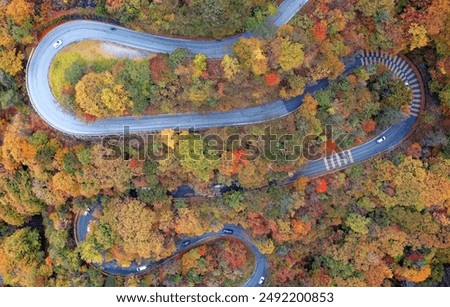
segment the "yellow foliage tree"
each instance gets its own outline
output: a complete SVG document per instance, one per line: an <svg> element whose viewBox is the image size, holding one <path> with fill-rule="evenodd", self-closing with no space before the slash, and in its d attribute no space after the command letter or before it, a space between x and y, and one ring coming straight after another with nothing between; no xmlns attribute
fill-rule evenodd
<svg viewBox="0 0 450 307"><path fill-rule="evenodd" d="M173 240L166 239L159 230L159 224L156 213L143 203L137 200L127 199L123 200L117 199L105 209L104 217L100 218L102 222L106 222L117 236L115 241L116 245L115 248L124 253L124 259L128 259L127 255L145 258L152 258L156 260L167 257L175 251L175 245Z"/></svg>
<svg viewBox="0 0 450 307"><path fill-rule="evenodd" d="M34 17L34 2L30 2L26 0L11 0L11 2L7 5L6 12L7 16L11 18L15 23L21 26L23 25L25 21Z"/></svg>
<svg viewBox="0 0 450 307"><path fill-rule="evenodd" d="M425 27L421 25L414 23L409 27L408 33L412 35L411 39L410 50L412 50L426 46L428 44L428 40L427 31Z"/></svg>
<svg viewBox="0 0 450 307"><path fill-rule="evenodd" d="M284 71L288 71L298 67L303 64L304 60L303 46L299 43L292 43L289 39L285 38L280 38L276 42L280 44L280 53L277 58L279 64Z"/></svg>
<svg viewBox="0 0 450 307"><path fill-rule="evenodd" d="M191 268L193 268L197 267L197 262L200 258L201 257L199 253L197 248L185 253L182 257L182 274L185 275L186 275Z"/></svg>
<svg viewBox="0 0 450 307"><path fill-rule="evenodd" d="M253 61L251 67L253 74L258 75L262 75L266 73L268 68L268 61L262 50L263 49L258 48L254 50L253 49L252 55Z"/></svg>
<svg viewBox="0 0 450 307"><path fill-rule="evenodd" d="M315 117L317 113L318 103L316 99L310 94L308 92L303 99L302 104L299 109L299 112L302 117L306 119L310 119Z"/></svg>
<svg viewBox="0 0 450 307"><path fill-rule="evenodd" d="M255 245L259 250L262 253L267 255L273 253L275 249L275 245L272 239L264 239L266 240L261 240L255 241Z"/></svg>
<svg viewBox="0 0 450 307"><path fill-rule="evenodd" d="M225 55L221 63L222 66L224 71L225 77L229 80L231 80L239 71L239 64L236 58L230 57L229 55Z"/></svg>
<svg viewBox="0 0 450 307"><path fill-rule="evenodd" d="M0 69L13 76L17 75L17 73L21 71L23 67L22 62L24 60L24 56L22 52L18 52L14 49L10 49L0 53Z"/></svg>
<svg viewBox="0 0 450 307"><path fill-rule="evenodd" d="M71 196L75 197L80 195L80 186L76 180L76 178L72 175L62 171L55 174L52 179L52 185L55 190L58 190L66 193L70 195Z"/></svg>
<svg viewBox="0 0 450 307"><path fill-rule="evenodd" d="M86 75L79 81L75 87L76 93L76 102L82 111L86 113L100 118L123 115L125 111L133 105L128 94L122 85L115 84L113 75L109 72L102 73L90 73Z"/></svg>
<svg viewBox="0 0 450 307"><path fill-rule="evenodd" d="M120 193L124 192L127 189L133 175L132 171L129 165L129 162L122 159L109 160L104 158L107 151L107 149L100 145L96 145L91 148L91 163L83 167L83 171L76 174L77 181L81 184L80 192L83 196L90 197L94 196L101 190L113 189ZM100 172L97 170L103 170Z"/></svg>
<svg viewBox="0 0 450 307"><path fill-rule="evenodd" d="M400 275L405 279L411 282L415 282L416 283L425 281L430 275L431 273L431 269L429 265L425 265L425 266L418 270L410 268L404 267L396 267L394 271L396 274Z"/></svg>
<svg viewBox="0 0 450 307"><path fill-rule="evenodd" d="M208 222L201 218L199 212L192 210L188 208L182 208L178 210L178 217L175 224L175 230L178 234L192 236L197 236L205 233L212 230Z"/></svg>
<svg viewBox="0 0 450 307"><path fill-rule="evenodd" d="M0 46L9 46L14 45L15 42L13 37L11 35L6 22L0 22ZM0 6L0 21L2 21L4 16L4 7L1 6L1 3Z"/></svg>
<svg viewBox="0 0 450 307"><path fill-rule="evenodd" d="M239 40L233 47L233 50L239 60L243 65L245 67L250 70L256 75L261 75L267 72L268 65L267 58L263 52L263 44L261 40L251 37L253 38Z"/></svg>
<svg viewBox="0 0 450 307"><path fill-rule="evenodd" d="M11 235L3 239L0 245L0 274L8 285L15 286L44 286L45 279L52 274L50 268L46 266L38 232L29 228L24 228L16 231Z"/></svg>

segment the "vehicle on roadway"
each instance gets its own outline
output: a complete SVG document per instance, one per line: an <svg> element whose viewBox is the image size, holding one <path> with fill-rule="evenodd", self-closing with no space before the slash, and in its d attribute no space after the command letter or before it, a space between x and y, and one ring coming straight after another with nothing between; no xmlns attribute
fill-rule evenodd
<svg viewBox="0 0 450 307"><path fill-rule="evenodd" d="M83 214L85 215L83 216L86 216L90 213L91 209L89 208L87 208Z"/></svg>
<svg viewBox="0 0 450 307"><path fill-rule="evenodd" d="M90 232L90 226L87 226L87 232Z"/></svg>
<svg viewBox="0 0 450 307"><path fill-rule="evenodd" d="M109 28L113 31L116 31L118 29L114 27Z"/></svg>
<svg viewBox="0 0 450 307"><path fill-rule="evenodd" d="M58 39L58 40L54 42L52 46L56 49L62 45L63 41L60 39Z"/></svg>
<svg viewBox="0 0 450 307"><path fill-rule="evenodd" d="M379 143L377 144L381 143L387 139L385 138L387 137L383 136L376 140L376 143Z"/></svg>
<svg viewBox="0 0 450 307"><path fill-rule="evenodd" d="M226 229L228 228L222 230L224 231L221 231L225 234L233 234L234 231L230 229Z"/></svg>
<svg viewBox="0 0 450 307"><path fill-rule="evenodd" d="M143 266L141 266L137 268L138 273L139 272L143 271L148 267L145 265Z"/></svg>
<svg viewBox="0 0 450 307"><path fill-rule="evenodd" d="M183 248L184 247L187 246L192 242L189 240L185 241L182 243Z"/></svg>
<svg viewBox="0 0 450 307"><path fill-rule="evenodd" d="M258 282L258 285L262 285L265 281L265 277L263 276L262 275Z"/></svg>

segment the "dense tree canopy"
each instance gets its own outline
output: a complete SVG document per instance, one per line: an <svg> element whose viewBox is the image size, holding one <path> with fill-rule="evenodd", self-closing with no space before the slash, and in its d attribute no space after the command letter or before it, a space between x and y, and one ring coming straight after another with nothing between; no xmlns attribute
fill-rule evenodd
<svg viewBox="0 0 450 307"><path fill-rule="evenodd" d="M44 262L44 253L41 248L40 238L38 232L29 228L23 228L4 238L0 242L0 274L7 284L14 286L44 286L46 278L51 275L51 269Z"/></svg>
<svg viewBox="0 0 450 307"><path fill-rule="evenodd" d="M129 95L122 85L115 85L111 74L107 72L102 74L91 73L84 76L77 84L75 88L76 92L76 102L85 113L98 117L107 117L115 115L123 115L127 109L131 107L133 103L129 99Z"/></svg>
<svg viewBox="0 0 450 307"><path fill-rule="evenodd" d="M176 1L112 0L96 1L96 9L79 9L74 1L41 1L13 0L0 3L0 274L7 286L195 286L241 285L254 268L253 255L241 241L219 240L192 248L149 273L129 278L106 276L88 264L114 260L123 266L166 258L176 251L176 244L189 237L222 230L225 224L240 225L269 262L268 284L279 286L439 286L450 261L449 231L450 219L450 164L449 119L450 112L449 49L450 2L443 0L410 1L376 0L314 0L287 25L275 30L263 21L276 10L272 1ZM33 111L26 95L24 67L32 45L61 14L74 11L78 14L97 14L138 30L173 35L221 37L252 29L256 37L239 40L233 47L233 53L217 60L179 48L170 54L148 54L132 49L130 58L116 58L110 50L124 47L90 40L61 49L51 66L50 81L54 96L67 110L88 121L103 117L167 113L227 111L303 95L305 87L327 77L329 86L301 97L303 105L291 115L262 124L208 129L187 132L169 129L143 139L140 135L130 135L130 144L111 139L74 140L53 130ZM382 64L361 67L345 72L342 58L360 50L380 50L395 54L405 53L423 75L430 91L416 129L399 147L382 156L318 178L300 177L291 187L276 184L300 169L312 152L325 153L351 148L377 136L386 128L409 115L407 106L413 97L411 91ZM76 216L90 208L93 215L85 241L77 243L73 235ZM208 196L174 200L172 191L185 184L180 194ZM226 141L218 153L208 136L213 134ZM233 190L220 195L223 186L233 186ZM332 137L337 135L347 136L340 142ZM263 138L277 135L269 143ZM333 127L330 140L327 124Z"/></svg>

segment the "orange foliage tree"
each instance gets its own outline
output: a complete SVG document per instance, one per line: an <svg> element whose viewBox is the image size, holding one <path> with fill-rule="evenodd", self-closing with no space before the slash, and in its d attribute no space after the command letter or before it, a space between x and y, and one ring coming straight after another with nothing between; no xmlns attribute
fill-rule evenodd
<svg viewBox="0 0 450 307"><path fill-rule="evenodd" d="M325 40L327 33L327 22L325 21L316 22L313 28L313 35L315 39L318 43L320 43Z"/></svg>
<svg viewBox="0 0 450 307"><path fill-rule="evenodd" d="M280 80L280 76L276 72L272 72L270 73L265 75L265 81L267 85L271 86L275 86L279 84Z"/></svg>

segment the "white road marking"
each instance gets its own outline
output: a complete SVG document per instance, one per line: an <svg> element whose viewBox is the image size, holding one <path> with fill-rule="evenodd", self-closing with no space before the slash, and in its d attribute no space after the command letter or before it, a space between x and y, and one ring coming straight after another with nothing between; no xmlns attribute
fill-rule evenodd
<svg viewBox="0 0 450 307"><path fill-rule="evenodd" d="M339 155L337 154L333 155L336 157L336 160L339 167L341 167L342 166Z"/></svg>
<svg viewBox="0 0 450 307"><path fill-rule="evenodd" d="M407 67L407 65L406 61L402 61L400 65L399 63L400 70L401 69L403 72L405 68L406 65Z"/></svg>
<svg viewBox="0 0 450 307"><path fill-rule="evenodd" d="M332 167L332 169L336 168L336 166L334 162L333 156L329 157L332 158L330 160Z"/></svg>
<svg viewBox="0 0 450 307"><path fill-rule="evenodd" d="M349 162L345 153L346 152L342 152L342 157L341 161L343 162L344 166L348 164Z"/></svg>
<svg viewBox="0 0 450 307"><path fill-rule="evenodd" d="M327 157L326 157L322 160L324 160L324 163L327 171L331 170L330 169L329 165L327 161Z"/></svg>
<svg viewBox="0 0 450 307"><path fill-rule="evenodd" d="M351 150L347 150L347 153L351 163L354 163L354 160L352 155Z"/></svg>

